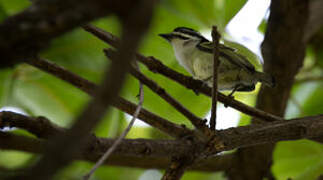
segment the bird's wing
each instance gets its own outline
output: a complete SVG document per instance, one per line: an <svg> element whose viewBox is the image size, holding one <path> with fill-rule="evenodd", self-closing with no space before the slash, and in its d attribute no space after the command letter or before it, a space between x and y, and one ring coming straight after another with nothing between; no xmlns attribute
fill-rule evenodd
<svg viewBox="0 0 323 180"><path fill-rule="evenodd" d="M237 66L245 69L249 71L254 72L255 70L254 66L247 60L247 58L235 51L237 51L237 50L233 48L226 46L222 44L219 44L219 46L220 56L221 56L229 61L233 64L237 65ZM209 53L213 53L213 42L207 41L209 42L202 42L197 45L197 48L201 50L202 51Z"/></svg>

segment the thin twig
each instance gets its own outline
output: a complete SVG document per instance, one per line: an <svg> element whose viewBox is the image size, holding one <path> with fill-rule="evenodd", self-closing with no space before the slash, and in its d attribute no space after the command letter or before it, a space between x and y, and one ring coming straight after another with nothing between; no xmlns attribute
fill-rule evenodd
<svg viewBox="0 0 323 180"><path fill-rule="evenodd" d="M160 87L156 82L150 79L142 73L134 68L131 68L130 71L131 74L143 83L172 106L179 112L187 118L195 127L203 132L207 133L208 129L208 128L205 124L205 120L201 119L191 112L169 94L167 92L164 88ZM104 51L106 55L109 59L113 59L115 56L116 52L111 49L105 49Z"/></svg>
<svg viewBox="0 0 323 180"><path fill-rule="evenodd" d="M213 63L213 78L212 97L212 105L210 121L210 128L215 131L216 127L216 117L217 117L216 113L217 107L216 108L217 103L218 89L218 77L219 53L219 43L220 35L217 30L217 27L213 25L212 30L213 49L213 56L214 54Z"/></svg>
<svg viewBox="0 0 323 180"><path fill-rule="evenodd" d="M160 61L153 57L146 57L142 55L137 53L136 57L139 61L145 65L152 71L163 75L166 77L171 79L187 88L200 92L208 96L211 96L211 88L207 87L208 86L203 86L204 83L198 80L193 79L192 77L186 76L173 70L166 66ZM284 120L283 118L276 116L272 114L253 107L249 106L231 98L226 96L222 93L218 93L218 100L223 103L246 114L259 118L264 121L270 122L280 120ZM114 47L118 47L121 41L115 36L110 33L103 30L92 25L87 25L84 29L89 32L96 36L100 39Z"/></svg>
<svg viewBox="0 0 323 180"><path fill-rule="evenodd" d="M84 176L83 178L84 180L88 180L91 176L96 170L96 169L104 163L118 146L119 146L122 141L126 136L132 127L140 112L144 99L144 95L143 86L141 82L139 82L139 101L138 105L128 126L116 140L114 143L104 154L97 162L92 168L89 173Z"/></svg>

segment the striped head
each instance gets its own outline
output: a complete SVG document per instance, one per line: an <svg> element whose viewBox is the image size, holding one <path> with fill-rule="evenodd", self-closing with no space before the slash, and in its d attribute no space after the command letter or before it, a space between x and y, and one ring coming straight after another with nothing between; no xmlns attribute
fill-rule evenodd
<svg viewBox="0 0 323 180"><path fill-rule="evenodd" d="M173 41L179 41L185 43L183 42L192 41L201 42L208 41L207 39L203 37L200 33L190 28L184 27L178 27L174 29L173 32L166 34L159 34L159 36L160 36L167 40L168 42L173 43Z"/></svg>

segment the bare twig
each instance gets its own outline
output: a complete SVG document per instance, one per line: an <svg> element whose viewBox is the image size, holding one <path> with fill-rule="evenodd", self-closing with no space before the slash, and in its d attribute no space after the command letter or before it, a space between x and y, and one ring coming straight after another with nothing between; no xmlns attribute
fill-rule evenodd
<svg viewBox="0 0 323 180"><path fill-rule="evenodd" d="M38 58L29 60L27 63L53 75L54 76L63 80L69 83L79 89L85 92L91 96L94 96L94 92L98 87L97 85L69 71L58 65L41 58ZM143 108L140 112L138 117L143 121L148 124L171 136L176 137L181 137L192 133L187 129L183 128L153 113ZM136 105L118 96L115 101L111 103L115 107L129 114L135 113Z"/></svg>
<svg viewBox="0 0 323 180"><path fill-rule="evenodd" d="M88 180L98 167L102 165L111 155L120 144L122 141L126 136L132 127L140 112L144 99L144 95L143 86L141 82L139 82L139 101L138 105L128 126L116 140L114 143L104 154L96 163L92 168L89 173L84 176L83 178L84 180Z"/></svg>
<svg viewBox="0 0 323 180"><path fill-rule="evenodd" d="M203 132L208 131L208 129L206 125L204 120L198 117L191 112L187 109L174 98L169 94L167 93L165 89L161 87L155 82L137 70L131 67L130 72L131 74L143 83L162 98L171 105L188 119L190 120L195 127ZM104 51L107 57L111 59L115 57L116 52L111 49L105 49Z"/></svg>
<svg viewBox="0 0 323 180"><path fill-rule="evenodd" d="M65 133L56 137L48 146L47 151L40 161L23 177L14 177L17 179L48 179L56 173L61 168L65 166L74 159L79 149L83 147L89 139L88 136L91 131L104 115L111 102L113 102L115 98L122 86L126 73L130 66L130 63L133 58L134 52L138 45L142 36L148 28L152 14L155 1L139 1L141 2L130 8L129 9L128 15L123 17L123 28L122 34L123 38L117 60L112 63L108 71L106 71L102 85L96 92L94 97L77 119L76 123ZM58 153L61 149L65 149L63 153ZM139 23L141 25L133 24L133 22ZM136 16L132 14L136 12Z"/></svg>
<svg viewBox="0 0 323 180"><path fill-rule="evenodd" d="M159 73L192 90L200 92L208 96L211 96L211 88L207 87L208 86L203 86L203 82L184 75L175 71L164 65L158 60L153 57L146 57L142 55L137 53L136 56L139 61L148 67L151 71ZM279 120L283 120L283 118L276 116L272 114L253 107L247 105L233 99L233 98L225 96L225 95L219 92L218 95L218 100L223 103L244 113L255 117L259 118L264 121L270 121L268 122ZM115 36L110 33L98 28L91 25L89 25L83 28L86 30L112 46L117 47L120 43L119 39Z"/></svg>
<svg viewBox="0 0 323 180"><path fill-rule="evenodd" d="M218 77L219 53L219 43L220 35L217 30L217 27L213 25L212 30L213 49L213 54L214 58L213 63L213 78L212 97L212 105L210 121L210 126L211 130L215 130L216 128L216 112L217 106L216 108L217 103L218 89Z"/></svg>

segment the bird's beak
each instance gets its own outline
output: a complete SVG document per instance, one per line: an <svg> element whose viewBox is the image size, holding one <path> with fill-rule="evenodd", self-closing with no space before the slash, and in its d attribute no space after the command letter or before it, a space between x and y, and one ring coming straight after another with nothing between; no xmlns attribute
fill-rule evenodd
<svg viewBox="0 0 323 180"><path fill-rule="evenodd" d="M172 34L160 34L158 35L170 42L173 36Z"/></svg>

